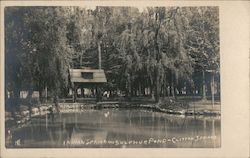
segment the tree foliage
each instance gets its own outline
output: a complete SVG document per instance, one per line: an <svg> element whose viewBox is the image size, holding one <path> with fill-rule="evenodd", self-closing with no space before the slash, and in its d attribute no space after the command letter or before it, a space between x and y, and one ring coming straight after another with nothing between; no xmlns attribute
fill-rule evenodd
<svg viewBox="0 0 250 158"><path fill-rule="evenodd" d="M5 10L5 21L6 89L10 92L14 92L16 97L18 92L23 89L37 89L42 92L46 86L56 97L69 86L69 76L68 71L70 67L77 68L89 67L94 68L98 68L98 49L100 49L102 57L102 67L105 71L108 81L105 87L106 90L115 91L119 90L126 92L127 96L138 95L143 95L146 88L150 89L152 97L158 101L160 96L172 95L175 96L177 88L180 91L187 83L191 87L195 87L194 82L197 72L209 70L219 70L219 30L218 7L150 7L146 8L142 11L135 7L98 7L94 8L68 7L7 7Z"/></svg>

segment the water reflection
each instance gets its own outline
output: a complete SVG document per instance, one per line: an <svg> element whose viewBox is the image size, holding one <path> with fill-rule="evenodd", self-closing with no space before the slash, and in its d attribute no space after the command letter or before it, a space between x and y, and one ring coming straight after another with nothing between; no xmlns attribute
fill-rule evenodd
<svg viewBox="0 0 250 158"><path fill-rule="evenodd" d="M26 147L31 148L40 147L55 147L120 147L174 147L186 148L201 147L220 147L220 119L213 117L204 117L200 118L169 115L168 114L138 110L112 109L114 110L90 110L72 113L59 113L50 118L48 115L32 118L31 123L21 128L12 130L11 132L11 139L7 133L6 136L6 147Z"/></svg>

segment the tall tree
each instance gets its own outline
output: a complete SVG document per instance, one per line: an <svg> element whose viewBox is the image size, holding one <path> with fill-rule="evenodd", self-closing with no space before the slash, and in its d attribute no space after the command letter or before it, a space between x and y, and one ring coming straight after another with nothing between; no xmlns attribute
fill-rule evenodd
<svg viewBox="0 0 250 158"><path fill-rule="evenodd" d="M201 72L202 74L202 95L203 99L206 99L206 87L205 74L207 70L219 71L219 26L218 7L198 7L190 9L191 15L189 18L190 20L190 28L188 36L188 40L186 45L188 50L189 50L190 54L194 60L195 64L194 65L196 72Z"/></svg>
<svg viewBox="0 0 250 158"><path fill-rule="evenodd" d="M61 88L67 87L68 83L68 74L69 64L71 61L71 51L67 45L66 30L67 21L65 11L62 7L18 7L16 8L9 8L5 9L7 17L11 12L13 17L5 18L9 20L6 23L6 42L6 53L7 61L15 59L20 62L12 64L16 67L20 67L14 72L21 75L6 79L8 83L12 83L15 78L23 81L11 87L23 86L18 90L25 89L29 91L28 96L31 101L31 96L34 89L41 90L47 86L57 99ZM10 46L16 42L17 40L17 45L15 49L20 48L17 50L9 51L13 48ZM6 67L6 76L10 76L11 72L10 67ZM16 21L15 16L20 17L17 24L13 25ZM18 37L13 34L9 34L12 32L18 32ZM12 53L13 58L7 57ZM16 27L8 27L12 25Z"/></svg>

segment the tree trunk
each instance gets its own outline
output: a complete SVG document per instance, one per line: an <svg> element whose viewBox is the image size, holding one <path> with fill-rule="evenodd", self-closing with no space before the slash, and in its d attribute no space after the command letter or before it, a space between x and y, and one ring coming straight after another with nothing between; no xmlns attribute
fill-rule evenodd
<svg viewBox="0 0 250 158"><path fill-rule="evenodd" d="M202 73L202 100L206 100L206 88L205 75L205 70L203 70Z"/></svg>
<svg viewBox="0 0 250 158"><path fill-rule="evenodd" d="M39 89L39 102L42 103L43 101L43 90L41 89Z"/></svg>
<svg viewBox="0 0 250 158"><path fill-rule="evenodd" d="M150 88L150 92L151 98L153 100L155 100L154 89L153 91L153 86L151 84Z"/></svg>
<svg viewBox="0 0 250 158"><path fill-rule="evenodd" d="M169 97L169 87L170 86L166 85L165 90L165 96L168 97Z"/></svg>
<svg viewBox="0 0 250 158"><path fill-rule="evenodd" d="M159 102L159 88L157 84L155 87L155 102Z"/></svg>
<svg viewBox="0 0 250 158"><path fill-rule="evenodd" d="M146 90L145 86L145 82L142 87L142 95L145 96L146 95L145 88Z"/></svg>
<svg viewBox="0 0 250 158"><path fill-rule="evenodd" d="M132 89L131 84L131 79L130 74L128 74L127 83L127 98L130 102L131 98Z"/></svg>
<svg viewBox="0 0 250 158"><path fill-rule="evenodd" d="M29 113L29 117L31 117L32 111L32 97L33 89L30 87L28 91L27 100L28 98L28 105Z"/></svg>
<svg viewBox="0 0 250 158"><path fill-rule="evenodd" d="M159 102L159 96L160 91L160 87L159 83L160 85L159 80L159 74L157 69L156 72L157 70L156 74L156 78L155 89L155 101L158 102Z"/></svg>
<svg viewBox="0 0 250 158"><path fill-rule="evenodd" d="M173 87L174 99L177 99L177 92L176 91L177 89L174 83Z"/></svg>
<svg viewBox="0 0 250 158"><path fill-rule="evenodd" d="M54 98L54 102L57 112L59 112L59 106L58 97L58 93L55 93Z"/></svg>
<svg viewBox="0 0 250 158"><path fill-rule="evenodd" d="M14 87L13 93L10 94L10 100L9 98L10 102L10 108L11 114L14 119L15 121L16 119L16 117L15 112L19 110L20 105L19 98L20 91L18 87Z"/></svg>
<svg viewBox="0 0 250 158"><path fill-rule="evenodd" d="M83 61L83 56L84 52L81 52L80 59L80 68L84 67L83 66L82 59Z"/></svg>
<svg viewBox="0 0 250 158"><path fill-rule="evenodd" d="M175 88L174 79L174 73L171 73L171 89L172 97L175 98L176 98Z"/></svg>
<svg viewBox="0 0 250 158"><path fill-rule="evenodd" d="M98 58L99 64L99 68L100 70L102 66L101 65L101 41L99 40L97 41L98 51Z"/></svg>
<svg viewBox="0 0 250 158"><path fill-rule="evenodd" d="M44 98L45 89L41 88L39 88L39 100L41 104L42 102L43 104L44 100L45 96Z"/></svg>
<svg viewBox="0 0 250 158"><path fill-rule="evenodd" d="M137 95L141 96L142 94L142 87L140 82L139 81L138 90L139 94Z"/></svg>
<svg viewBox="0 0 250 158"><path fill-rule="evenodd" d="M211 82L211 92L212 102L213 107L214 105L214 100L215 88L214 75L214 73L212 73L212 75L211 79L212 77Z"/></svg>
<svg viewBox="0 0 250 158"><path fill-rule="evenodd" d="M216 87L216 95L219 95L220 98L220 83L219 85L220 81L218 83L217 79L215 83Z"/></svg>
<svg viewBox="0 0 250 158"><path fill-rule="evenodd" d="M45 100L46 104L48 100L48 90L46 85L45 87Z"/></svg>
<svg viewBox="0 0 250 158"><path fill-rule="evenodd" d="M20 91L19 87L17 87L15 88L13 94L14 92L13 97L14 102L13 100L14 105L13 103L13 105L14 111L19 110L20 104Z"/></svg>
<svg viewBox="0 0 250 158"><path fill-rule="evenodd" d="M164 86L163 84L160 88L160 97L164 97Z"/></svg>

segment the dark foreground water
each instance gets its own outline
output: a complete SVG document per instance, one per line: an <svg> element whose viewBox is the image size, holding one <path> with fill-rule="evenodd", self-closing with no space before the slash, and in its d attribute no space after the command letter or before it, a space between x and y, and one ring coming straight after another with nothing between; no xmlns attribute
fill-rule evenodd
<svg viewBox="0 0 250 158"><path fill-rule="evenodd" d="M54 116L54 120L50 115L45 115L33 118L27 123L23 127L10 129L9 131L6 131L6 148L68 148L79 147L94 148L98 147L109 148L109 147L116 148L120 147L137 148L154 148L158 147L163 148L213 148L220 147L221 138L220 131L221 128L220 119L212 117L184 117L155 112L140 110L110 109L103 110L87 110L79 112L62 112Z"/></svg>

